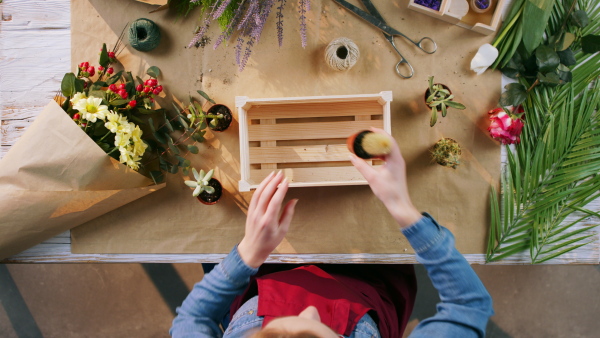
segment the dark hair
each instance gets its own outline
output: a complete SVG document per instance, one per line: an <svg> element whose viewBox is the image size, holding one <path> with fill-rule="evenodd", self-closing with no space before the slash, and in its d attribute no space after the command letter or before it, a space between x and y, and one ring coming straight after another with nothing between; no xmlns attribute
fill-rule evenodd
<svg viewBox="0 0 600 338"><path fill-rule="evenodd" d="M321 338L310 332L306 331L299 332L295 333L291 333L275 329L265 329L258 332L251 336L251 338Z"/></svg>

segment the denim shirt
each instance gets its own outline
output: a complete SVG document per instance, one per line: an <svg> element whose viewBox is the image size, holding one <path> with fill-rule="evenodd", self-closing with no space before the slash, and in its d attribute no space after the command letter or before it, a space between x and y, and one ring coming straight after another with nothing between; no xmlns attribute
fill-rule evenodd
<svg viewBox="0 0 600 338"><path fill-rule="evenodd" d="M491 297L478 277L465 259L455 248L453 235L445 228L441 226L429 215L424 213L422 218L414 224L402 230L417 254L417 260L424 265L433 284L439 293L441 301L437 306L437 312L434 316L421 321L409 337L484 337L488 319L493 313ZM170 334L174 337L244 337L262 327L262 318L257 316L258 296L254 297L245 303L233 316L224 334L219 325L227 313L235 297L243 292L249 283L250 277L259 271L246 265L239 256L236 245L229 255L198 283L177 310L178 316L174 319ZM367 313L358 323L350 337L380 337L376 324Z"/></svg>

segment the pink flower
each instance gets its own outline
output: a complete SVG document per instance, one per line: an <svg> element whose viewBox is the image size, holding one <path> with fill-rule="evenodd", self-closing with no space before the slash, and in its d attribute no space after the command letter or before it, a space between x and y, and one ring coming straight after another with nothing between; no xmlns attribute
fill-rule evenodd
<svg viewBox="0 0 600 338"><path fill-rule="evenodd" d="M503 144L516 144L520 143L520 136L524 123L521 117L523 113L523 109L520 105L516 110L513 108L509 108L509 114L502 108L497 108L489 111L491 123L488 129L492 137L498 140Z"/></svg>

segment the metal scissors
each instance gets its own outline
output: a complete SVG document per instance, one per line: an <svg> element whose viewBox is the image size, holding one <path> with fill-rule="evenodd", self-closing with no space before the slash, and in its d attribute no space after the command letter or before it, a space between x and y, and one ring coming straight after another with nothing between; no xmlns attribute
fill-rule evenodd
<svg viewBox="0 0 600 338"><path fill-rule="evenodd" d="M423 37L417 42L411 39L402 33L388 26L386 22L370 0L361 0L361 1L369 13L366 12L351 4L344 0L333 0L348 10L352 12L361 18L382 31L385 38L389 42L400 57L400 61L396 65L396 71L399 76L406 79L411 78L414 74L414 70L412 66L400 52L396 46L394 40L395 35L403 37L423 51L428 54L433 54L437 49L437 45L430 37ZM407 66L410 71L410 74L406 75L401 72L400 68L403 64ZM424 41L430 42L432 46L424 49L423 44Z"/></svg>

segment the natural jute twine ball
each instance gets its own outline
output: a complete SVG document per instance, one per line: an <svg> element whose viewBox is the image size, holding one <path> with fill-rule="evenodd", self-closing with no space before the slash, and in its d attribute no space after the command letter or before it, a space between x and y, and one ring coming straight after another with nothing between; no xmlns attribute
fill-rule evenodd
<svg viewBox="0 0 600 338"><path fill-rule="evenodd" d="M144 18L140 18L132 23L129 28L129 44L136 50L145 52L150 51L156 48L160 44L161 35L159 27L152 21L148 19Z"/></svg>
<svg viewBox="0 0 600 338"><path fill-rule="evenodd" d="M330 42L325 51L325 62L333 69L339 71L347 70L353 67L357 61L360 55L358 47L352 40L344 37L340 37Z"/></svg>

